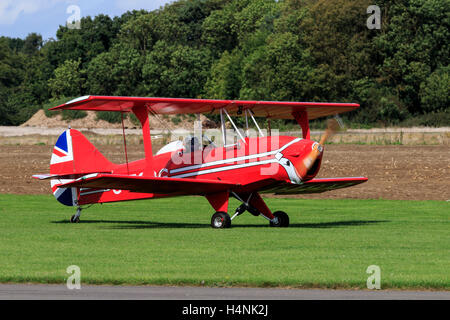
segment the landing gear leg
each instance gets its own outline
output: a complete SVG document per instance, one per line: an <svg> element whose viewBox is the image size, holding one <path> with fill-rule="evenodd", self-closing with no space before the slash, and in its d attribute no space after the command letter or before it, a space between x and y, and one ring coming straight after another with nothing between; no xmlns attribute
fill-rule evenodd
<svg viewBox="0 0 450 320"><path fill-rule="evenodd" d="M247 205L244 203L238 207L235 211L235 214L231 217L231 221L232 220L243 213L247 210Z"/></svg>
<svg viewBox="0 0 450 320"><path fill-rule="evenodd" d="M70 221L72 223L79 223L80 221L80 217L82 208L78 206L77 208L77 212L76 214L71 216Z"/></svg>
<svg viewBox="0 0 450 320"><path fill-rule="evenodd" d="M258 193L251 193L246 202L238 195L234 192L230 193L238 200L242 202L242 205L237 208L235 213L231 219L232 220L236 217L240 215L247 210L254 216L261 216L269 221L271 227L289 227L289 217L285 212L279 211L272 213Z"/></svg>
<svg viewBox="0 0 450 320"><path fill-rule="evenodd" d="M235 192L231 192L232 195L238 200L243 203L235 210L235 214L231 217L231 220L240 215L246 211L249 211L252 215L257 216L261 215L260 214L260 213L256 208L252 207L249 203L253 193L251 193L248 197L247 201L245 201L238 195Z"/></svg>

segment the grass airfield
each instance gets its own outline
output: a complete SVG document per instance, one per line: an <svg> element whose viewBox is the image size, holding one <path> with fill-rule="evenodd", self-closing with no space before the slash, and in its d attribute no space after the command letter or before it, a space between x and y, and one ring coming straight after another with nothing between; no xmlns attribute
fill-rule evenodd
<svg viewBox="0 0 450 320"><path fill-rule="evenodd" d="M450 289L450 203L442 201L354 200L335 199L331 200L267 199L268 206L274 211L282 210L290 214L290 228L270 228L267 220L245 213L234 220L231 229L219 230L210 228L210 220L213 210L203 197L186 197L96 205L83 211L80 224L69 224L69 217L76 212L74 208L61 206L51 195L20 195L0 194L0 282L64 283L69 276L65 269L72 264L80 267L82 284L183 285L318 288L366 288L368 266L375 265L381 267L381 289ZM240 204L233 199L230 204L230 212Z"/></svg>

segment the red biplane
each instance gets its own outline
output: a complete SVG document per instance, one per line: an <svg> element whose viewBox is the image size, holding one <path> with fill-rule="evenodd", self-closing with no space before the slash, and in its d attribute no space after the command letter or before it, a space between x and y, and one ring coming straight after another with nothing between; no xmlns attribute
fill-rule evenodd
<svg viewBox="0 0 450 320"><path fill-rule="evenodd" d="M39 179L51 179L52 192L58 200L65 205L77 207L77 213L71 217L70 222L78 222L83 205L99 203L189 195L200 195L207 199L215 211L211 219L211 227L216 228L229 228L232 220L246 211L269 220L271 227L286 227L290 224L288 215L281 211L272 212L261 197L260 193L291 194L316 193L353 186L368 180L364 177L330 178L314 179L320 169L325 141L332 130L327 128L319 143L310 140L309 120L358 109L358 104L344 103L278 102L163 98L94 96L84 96L49 110L82 110L128 112L134 113L142 125L142 130L145 158L137 161L115 164L107 160L78 130L68 129L60 135L53 150L50 167L50 174L34 175ZM153 155L149 121L149 114L157 115L190 114L219 114L221 121L221 144L217 145L205 135L189 137L184 141L173 141ZM303 138L284 136L265 136L254 117L264 117L270 119L295 119L301 127ZM230 195L242 202L230 218L228 205ZM238 130L232 116L245 117L246 130ZM237 134L232 144L227 144L227 121ZM259 133L252 138L249 134L249 124L252 120Z"/></svg>

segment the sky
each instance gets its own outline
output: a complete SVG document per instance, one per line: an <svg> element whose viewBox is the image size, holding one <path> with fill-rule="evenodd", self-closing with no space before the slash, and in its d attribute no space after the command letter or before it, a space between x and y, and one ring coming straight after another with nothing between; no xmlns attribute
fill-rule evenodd
<svg viewBox="0 0 450 320"><path fill-rule="evenodd" d="M81 17L90 16L94 17L99 14L106 14L111 17L115 16L119 16L129 10L138 9L152 10L157 9L165 4L174 0L75 0L0 0L0 36L25 38L30 33L35 32L41 34L44 40L51 38L56 38L56 31L60 25L65 25L66 21L78 13Z"/></svg>

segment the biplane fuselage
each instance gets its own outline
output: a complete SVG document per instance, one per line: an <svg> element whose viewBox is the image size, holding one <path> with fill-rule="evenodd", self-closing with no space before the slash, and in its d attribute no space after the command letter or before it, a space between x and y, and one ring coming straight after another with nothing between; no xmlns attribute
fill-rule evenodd
<svg viewBox="0 0 450 320"><path fill-rule="evenodd" d="M78 222L82 206L87 204L190 195L204 196L215 210L210 225L215 228L226 228L231 226L231 220L246 211L269 220L271 226L286 227L290 224L286 213L279 211L272 213L261 197L260 193L292 194L313 193L348 187L367 181L364 177L314 179L320 168L325 142L332 129L327 129L319 142L310 141L309 120L356 109L359 105L348 103L281 102L129 97L84 96L52 109L60 109L131 112L141 121L145 159L116 165L108 160L77 130L69 129L60 135L53 150L49 174L33 176L39 179L51 179L52 192L61 204L78 207L76 215L72 216L71 222ZM151 142L149 114L179 114L220 113L222 140L222 146L217 146L208 138L206 144L194 137L183 144L176 141L166 146L154 156ZM302 137L276 136L264 136L254 116L283 119L296 119L302 130ZM227 145L225 114L240 138L235 144ZM228 214L228 205L230 195L242 202L231 218ZM232 116L244 116L247 128L244 135L235 125ZM259 130L259 136L249 136L249 117Z"/></svg>
<svg viewBox="0 0 450 320"><path fill-rule="evenodd" d="M182 149L153 156L152 172L146 172L146 158L125 164L114 165L107 171L116 174L123 174L139 176L144 176L148 174L159 177L202 179L224 181L232 181L241 187L233 189L237 193L249 193L259 190L263 190L281 182L288 184L301 181L295 170L296 162L300 161L311 149L316 142L296 137L282 136L275 137L263 137L245 138L245 142L241 142L234 146L213 148L205 147L189 153ZM140 193L123 190L106 189L94 190L87 188L80 191L79 205L85 204L151 198L157 198L170 196L190 194L193 190L187 190L178 194L150 193ZM307 181L313 178L319 172L322 155L313 168L303 180Z"/></svg>

